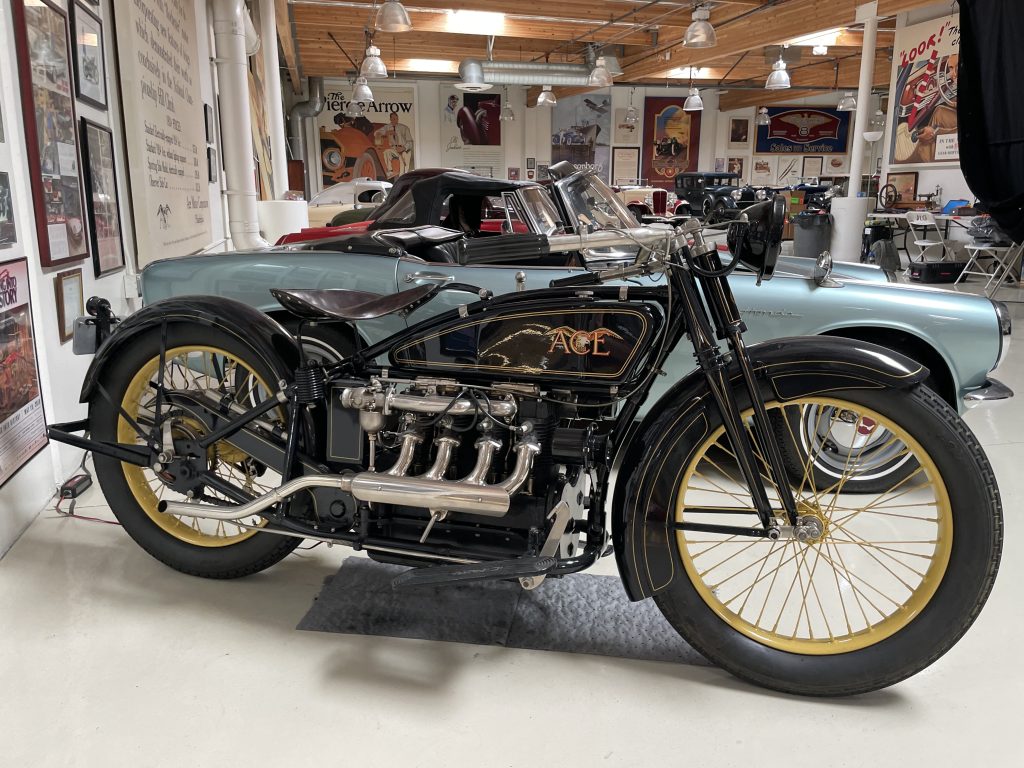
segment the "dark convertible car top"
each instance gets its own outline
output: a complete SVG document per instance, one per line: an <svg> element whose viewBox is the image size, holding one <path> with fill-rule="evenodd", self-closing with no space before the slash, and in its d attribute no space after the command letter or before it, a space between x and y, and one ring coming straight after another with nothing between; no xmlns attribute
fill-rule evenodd
<svg viewBox="0 0 1024 768"><path fill-rule="evenodd" d="M416 175L406 174L411 177L406 188L393 188L387 200L374 217L370 230L376 230L432 224L440 220L443 206L452 198L456 204L449 206L457 211L461 209L457 204L460 197L468 197L476 199L487 196L499 196L504 192L531 186L539 186L534 182L493 179L457 170L421 169ZM479 216L479 205L475 209Z"/></svg>

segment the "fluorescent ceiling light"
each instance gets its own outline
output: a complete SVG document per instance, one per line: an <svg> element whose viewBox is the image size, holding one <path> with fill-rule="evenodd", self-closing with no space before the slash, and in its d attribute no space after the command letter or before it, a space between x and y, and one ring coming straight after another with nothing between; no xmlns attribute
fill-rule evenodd
<svg viewBox="0 0 1024 768"><path fill-rule="evenodd" d="M789 45L809 47L822 46L836 46L838 41L839 35L844 31L843 28L836 28L827 31L815 33L799 37L792 40L788 41Z"/></svg>
<svg viewBox="0 0 1024 768"><path fill-rule="evenodd" d="M418 72L447 73L454 73L458 71L458 62L451 60L425 59L423 58L411 58L404 61L404 65L401 69Z"/></svg>
<svg viewBox="0 0 1024 768"><path fill-rule="evenodd" d="M454 33L494 36L504 35L505 30L505 14L498 12L475 11L469 10L447 10L446 31Z"/></svg>
<svg viewBox="0 0 1024 768"><path fill-rule="evenodd" d="M710 73L710 69L702 67L678 67L668 72L667 76L670 78L695 79L706 79Z"/></svg>

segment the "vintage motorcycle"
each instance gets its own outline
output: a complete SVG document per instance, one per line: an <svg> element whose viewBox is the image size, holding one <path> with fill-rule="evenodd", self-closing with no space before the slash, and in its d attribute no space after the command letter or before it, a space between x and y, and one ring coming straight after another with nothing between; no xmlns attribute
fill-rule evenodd
<svg viewBox="0 0 1024 768"><path fill-rule="evenodd" d="M871 344L822 338L791 338L745 348L742 322L726 278L740 261L768 280L779 252L786 205L781 197L750 207L728 232L734 260L725 266L697 223L612 231L588 221L592 233L520 239L516 247L538 254L627 245L639 248L635 263L599 273L586 272L553 282L549 288L496 296L469 285L420 286L389 296L338 290L275 290L275 297L301 321L297 339L270 318L241 304L209 296L160 301L125 319L100 348L81 391L89 419L52 427L51 437L93 450L102 491L125 530L154 557L182 572L212 578L243 577L274 565L305 539L349 545L379 561L415 566L397 579L395 588L491 579L518 580L524 589L585 569L613 551L626 592L633 601L652 597L678 632L704 656L740 677L780 691L811 695L850 695L891 685L925 668L950 648L975 620L994 582L1001 546L1001 505L993 473L975 437L950 407L923 385L928 370ZM474 300L325 367L302 353L301 330L315 323L362 321L419 307L442 291L466 291ZM850 493L843 486L858 472L858 451L883 429L892 450L914 467L883 493ZM675 385L642 422L634 418L668 354L687 336L700 369ZM837 480L810 471L815 452L843 442L847 467ZM811 442L801 423L828 437ZM641 278L663 273L668 281L653 285Z"/></svg>

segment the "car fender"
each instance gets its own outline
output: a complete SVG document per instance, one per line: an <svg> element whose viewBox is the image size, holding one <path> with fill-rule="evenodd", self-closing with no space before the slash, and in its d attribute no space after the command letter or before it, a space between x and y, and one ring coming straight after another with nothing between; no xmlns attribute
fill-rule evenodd
<svg viewBox="0 0 1024 768"><path fill-rule="evenodd" d="M158 301L133 314L123 321L99 349L86 374L79 402L89 402L108 365L115 364L119 353L139 335L164 324L195 324L220 330L234 336L267 361L283 359L292 367L297 367L299 360L299 349L291 335L276 321L261 311L236 301L212 296L186 296Z"/></svg>
<svg viewBox="0 0 1024 768"><path fill-rule="evenodd" d="M702 373L694 372L671 388L630 432L618 447L611 474L608 498L615 557L625 589L631 600L646 599L669 584L677 571L670 548L668 523L673 513L667 500L674 497L674 489L665 487L665 474L652 470L656 462L664 459L669 447L662 444L679 419L693 418L694 439L701 439L701 413L705 407L713 407L712 397ZM780 401L852 388L906 389L923 383L930 373L926 367L880 346L852 340L840 343L833 339L814 337L797 337L766 342L747 349L761 389ZM742 386L739 367L734 361L727 372L734 387Z"/></svg>

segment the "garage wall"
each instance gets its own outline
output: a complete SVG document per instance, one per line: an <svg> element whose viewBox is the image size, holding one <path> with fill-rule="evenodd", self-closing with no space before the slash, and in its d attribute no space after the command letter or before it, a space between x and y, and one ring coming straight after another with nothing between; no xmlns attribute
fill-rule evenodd
<svg viewBox="0 0 1024 768"><path fill-rule="evenodd" d="M0 94L6 139L0 146L0 169L9 172L17 230L18 243L12 248L0 250L0 262L27 256L30 274L33 321L43 403L48 423L76 420L86 415L86 407L78 402L80 386L92 358L72 355L71 342L60 344L54 289L54 276L57 272L82 267L85 298L98 294L109 299L116 313L124 315L136 308L135 248L126 174L127 164L121 129L122 116L116 66L116 50L111 0L103 0L93 9L103 20L108 100L106 112L77 102L77 115L113 129L122 228L128 266L127 270L96 279L91 260L44 270L40 266L22 119L18 73L9 3L0 4ZM82 457L82 451L52 443L0 490L0 556L5 552L52 497L56 487L75 471ZM206 0L195 0L201 62L210 61ZM211 185L211 210L216 240L225 236L220 185ZM214 83L210 67L205 64L199 68L204 102L213 103ZM56 0L67 11L67 0Z"/></svg>

